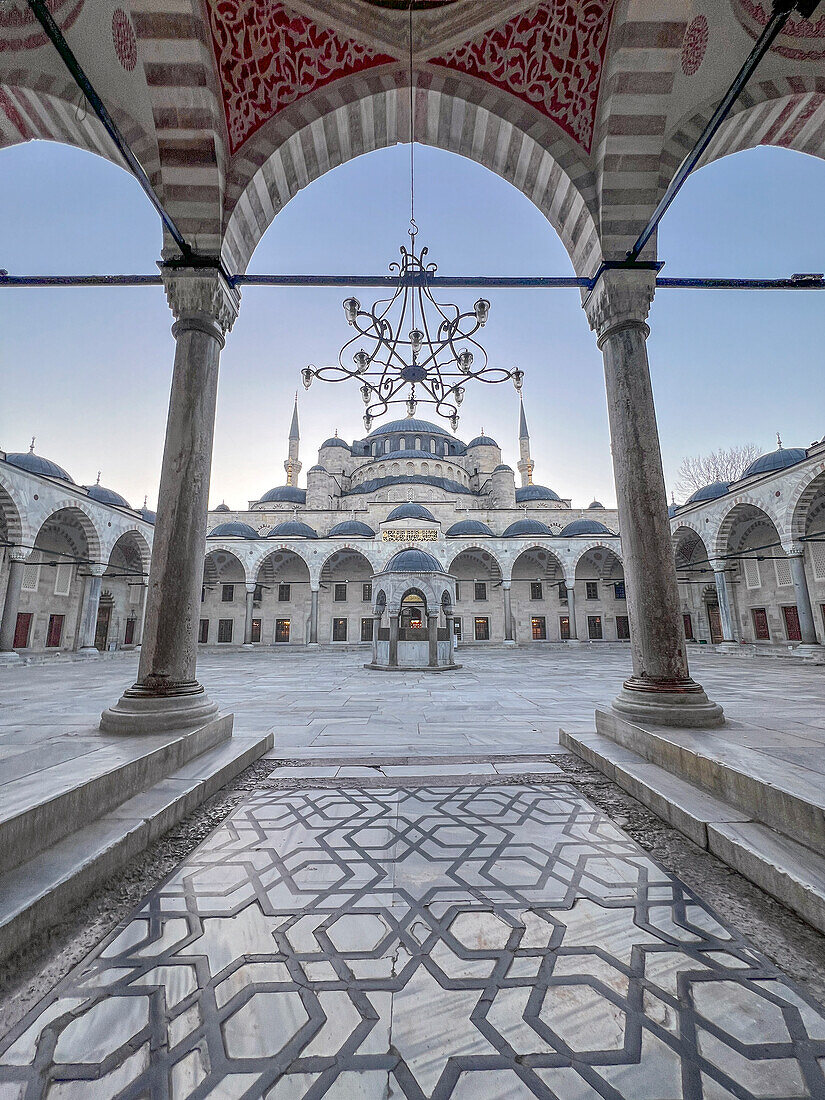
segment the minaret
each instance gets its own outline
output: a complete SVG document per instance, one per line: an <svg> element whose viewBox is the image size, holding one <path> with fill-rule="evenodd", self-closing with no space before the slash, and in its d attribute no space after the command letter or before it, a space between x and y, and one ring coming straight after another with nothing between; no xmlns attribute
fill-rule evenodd
<svg viewBox="0 0 825 1100"><path fill-rule="evenodd" d="M297 394L296 390L292 420L289 435L289 444L288 457L284 464L286 475L286 484L290 486L297 485L298 476L302 468L302 464L299 459L299 447L300 437L298 415Z"/></svg>
<svg viewBox="0 0 825 1100"><path fill-rule="evenodd" d="M530 441L522 397L520 396L519 446L520 458L517 467L521 476L521 488L532 485L534 464L530 452Z"/></svg>

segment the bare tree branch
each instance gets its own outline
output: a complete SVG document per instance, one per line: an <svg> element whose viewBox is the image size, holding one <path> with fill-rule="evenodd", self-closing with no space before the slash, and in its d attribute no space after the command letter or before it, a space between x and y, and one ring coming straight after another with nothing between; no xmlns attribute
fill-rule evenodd
<svg viewBox="0 0 825 1100"><path fill-rule="evenodd" d="M747 443L742 445L718 449L706 455L689 456L684 458L678 469L675 493L683 500L699 489L715 481L731 482L741 477L747 467L763 452L755 443Z"/></svg>

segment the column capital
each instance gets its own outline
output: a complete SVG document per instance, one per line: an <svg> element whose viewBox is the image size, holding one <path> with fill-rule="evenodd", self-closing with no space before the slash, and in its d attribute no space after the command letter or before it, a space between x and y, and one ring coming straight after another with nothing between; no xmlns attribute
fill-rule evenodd
<svg viewBox="0 0 825 1100"><path fill-rule="evenodd" d="M207 331L217 328L217 337L222 341L233 325L240 307L240 291L229 285L218 267L190 268L161 264L161 273L168 304L178 325L182 322L193 327L206 326Z"/></svg>
<svg viewBox="0 0 825 1100"><path fill-rule="evenodd" d="M783 547L788 558L789 557L803 557L805 549L804 544L794 543L789 546Z"/></svg>
<svg viewBox="0 0 825 1100"><path fill-rule="evenodd" d="M583 305L591 330L596 332L599 345L612 332L628 327L644 328L647 335L646 321L655 292L656 269L641 268L607 268L601 271L592 290L583 296Z"/></svg>
<svg viewBox="0 0 825 1100"><path fill-rule="evenodd" d="M83 567L88 575L101 577L105 574L107 567L106 565L98 564L90 564Z"/></svg>
<svg viewBox="0 0 825 1100"><path fill-rule="evenodd" d="M245 587L246 593L254 595L257 587L257 582L253 581L245 581Z"/></svg>
<svg viewBox="0 0 825 1100"><path fill-rule="evenodd" d="M510 577L510 579L502 579L501 585L504 590L510 590L512 581Z"/></svg>
<svg viewBox="0 0 825 1100"><path fill-rule="evenodd" d="M12 546L8 548L8 553L10 561L28 562L30 551L21 547Z"/></svg>

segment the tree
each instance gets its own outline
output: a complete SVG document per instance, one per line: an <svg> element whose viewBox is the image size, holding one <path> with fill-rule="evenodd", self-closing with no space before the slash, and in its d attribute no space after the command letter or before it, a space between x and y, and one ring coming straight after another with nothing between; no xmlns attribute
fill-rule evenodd
<svg viewBox="0 0 825 1100"><path fill-rule="evenodd" d="M731 482L741 477L747 467L763 452L754 442L728 448L721 448L706 455L689 456L683 459L678 469L675 491L678 496L685 499L695 491L715 481Z"/></svg>

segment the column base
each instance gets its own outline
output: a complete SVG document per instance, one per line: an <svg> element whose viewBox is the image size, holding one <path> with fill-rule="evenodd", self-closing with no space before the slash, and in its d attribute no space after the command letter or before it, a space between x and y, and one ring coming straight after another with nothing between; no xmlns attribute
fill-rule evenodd
<svg viewBox="0 0 825 1100"><path fill-rule="evenodd" d="M572 645L577 645L582 644L580 639L576 638L569 638L564 640L566 643Z"/></svg>
<svg viewBox="0 0 825 1100"><path fill-rule="evenodd" d="M310 642L306 644L306 648L310 648L315 649L319 648L319 643L317 642Z"/></svg>
<svg viewBox="0 0 825 1100"><path fill-rule="evenodd" d="M19 664L22 660L20 654L12 650L13 651L0 652L0 666Z"/></svg>
<svg viewBox="0 0 825 1100"><path fill-rule="evenodd" d="M726 640L716 646L717 652L727 654L738 653L741 648L738 642L731 640Z"/></svg>
<svg viewBox="0 0 825 1100"><path fill-rule="evenodd" d="M612 704L612 709L621 715L638 720L662 725L707 728L718 727L725 723L723 708L709 700L701 686L691 680L674 682L670 684L655 683L634 678L625 682Z"/></svg>
<svg viewBox="0 0 825 1100"><path fill-rule="evenodd" d="M507 647L516 647L516 642L512 639L505 639L503 644Z"/></svg>
<svg viewBox="0 0 825 1100"><path fill-rule="evenodd" d="M76 654L78 657L95 659L100 657L100 652L95 646L84 646L77 650Z"/></svg>
<svg viewBox="0 0 825 1100"><path fill-rule="evenodd" d="M116 704L101 714L100 728L103 732L125 734L152 734L200 726L217 717L219 712L218 705L208 698L201 686L197 684L197 690L171 695L152 694L136 686L127 690Z"/></svg>

